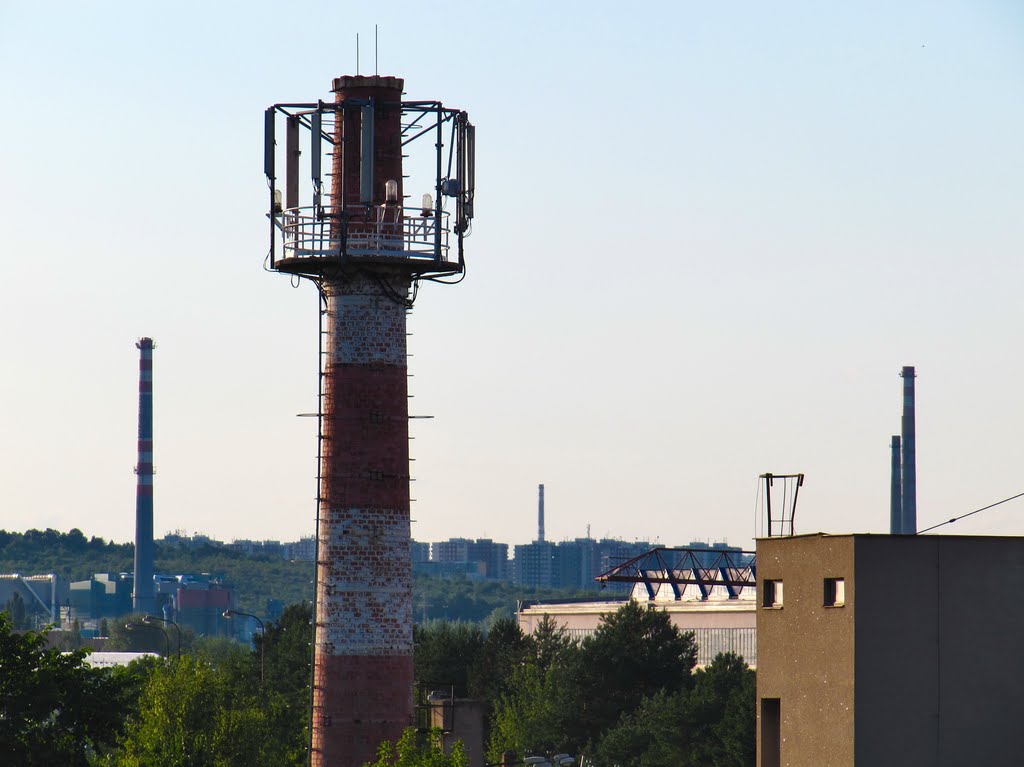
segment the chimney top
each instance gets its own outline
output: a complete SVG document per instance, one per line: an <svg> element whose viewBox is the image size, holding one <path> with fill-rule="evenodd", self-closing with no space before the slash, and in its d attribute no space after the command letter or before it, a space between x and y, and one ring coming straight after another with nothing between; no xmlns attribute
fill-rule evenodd
<svg viewBox="0 0 1024 767"><path fill-rule="evenodd" d="M372 75L345 75L333 79L332 92L336 92L352 89L363 88L386 89L402 91L404 87L404 79L400 77Z"/></svg>

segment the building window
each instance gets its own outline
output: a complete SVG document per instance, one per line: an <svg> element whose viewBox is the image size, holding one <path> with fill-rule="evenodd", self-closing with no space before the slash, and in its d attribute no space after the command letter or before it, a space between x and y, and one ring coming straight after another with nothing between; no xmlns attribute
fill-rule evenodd
<svg viewBox="0 0 1024 767"><path fill-rule="evenodd" d="M840 607L845 605L845 580L842 578L824 578L824 605L830 607Z"/></svg>
<svg viewBox="0 0 1024 767"><path fill-rule="evenodd" d="M783 580L765 580L763 587L763 597L762 604L764 608L781 608L783 605Z"/></svg>

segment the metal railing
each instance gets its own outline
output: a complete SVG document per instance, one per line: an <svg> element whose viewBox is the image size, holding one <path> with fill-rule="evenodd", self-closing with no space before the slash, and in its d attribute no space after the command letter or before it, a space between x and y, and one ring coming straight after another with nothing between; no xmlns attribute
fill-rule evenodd
<svg viewBox="0 0 1024 767"><path fill-rule="evenodd" d="M446 261L449 248L449 214L443 210L439 214L432 210L427 217L420 208L400 208L396 206L349 206L344 212L340 208L307 206L287 209L275 214L273 219L281 237L284 258L336 258L344 256L401 258ZM344 232L344 253L342 248Z"/></svg>

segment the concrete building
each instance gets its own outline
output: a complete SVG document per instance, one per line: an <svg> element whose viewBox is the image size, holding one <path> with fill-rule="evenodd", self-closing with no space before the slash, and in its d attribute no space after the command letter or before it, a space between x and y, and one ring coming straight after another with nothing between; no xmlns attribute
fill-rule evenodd
<svg viewBox="0 0 1024 767"><path fill-rule="evenodd" d="M24 605L26 617L35 628L50 623L59 623L61 619L61 608L67 604L69 596L69 588L67 583L54 573L49 574L26 576L15 574L0 574L0 610L17 596Z"/></svg>
<svg viewBox="0 0 1024 767"><path fill-rule="evenodd" d="M1024 629L1024 538L952 536L815 535L762 539L757 542L758 767L896 767L959 767L972 764L1017 765L1023 760L1017 729L1024 713L1020 687L1024 664L1019 648Z"/></svg>
<svg viewBox="0 0 1024 767"><path fill-rule="evenodd" d="M108 617L115 617L130 614L133 609L133 594L134 578L131 573L97 573L87 580L71 582L69 598L70 614L68 618L83 621Z"/></svg>
<svg viewBox="0 0 1024 767"><path fill-rule="evenodd" d="M709 664L719 652L736 652L752 667L757 666L756 622L756 598L751 594L737 600L719 599L704 601L657 601L637 600L644 604L650 604L668 613L671 620L680 630L694 633L698 649L697 664L702 667ZM595 632L603 617L618 610L628 599L624 598L615 600L582 600L551 602L521 602L517 611L517 620L524 633L533 633L543 616L549 616L571 637L579 639Z"/></svg>
<svg viewBox="0 0 1024 767"><path fill-rule="evenodd" d="M441 563L470 563L479 566L472 569L480 573L481 577L492 579L507 579L509 569L508 554L508 544L497 543L490 539L481 539L473 540L462 538L451 538L447 541L432 543L430 561Z"/></svg>
<svg viewBox="0 0 1024 767"><path fill-rule="evenodd" d="M410 544L411 560L414 566L419 563L430 562L430 543L411 540Z"/></svg>
<svg viewBox="0 0 1024 767"><path fill-rule="evenodd" d="M514 546L513 580L516 585L533 588L542 587L554 587L556 580L557 568L555 563L556 547L554 543L543 541L535 541L528 544Z"/></svg>

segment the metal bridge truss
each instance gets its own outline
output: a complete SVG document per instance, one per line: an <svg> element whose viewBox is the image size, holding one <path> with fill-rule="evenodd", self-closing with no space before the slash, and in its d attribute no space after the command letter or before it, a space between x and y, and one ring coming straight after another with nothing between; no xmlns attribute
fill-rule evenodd
<svg viewBox="0 0 1024 767"><path fill-rule="evenodd" d="M738 599L745 588L754 589L756 582L756 561L754 552L743 552L688 548L656 548L624 562L598 576L596 580L600 582L642 583L646 588L649 599L654 600L661 584L670 584L675 601L681 600L688 586L695 586L699 592L701 600L707 600L715 587L723 588L731 599Z"/></svg>

